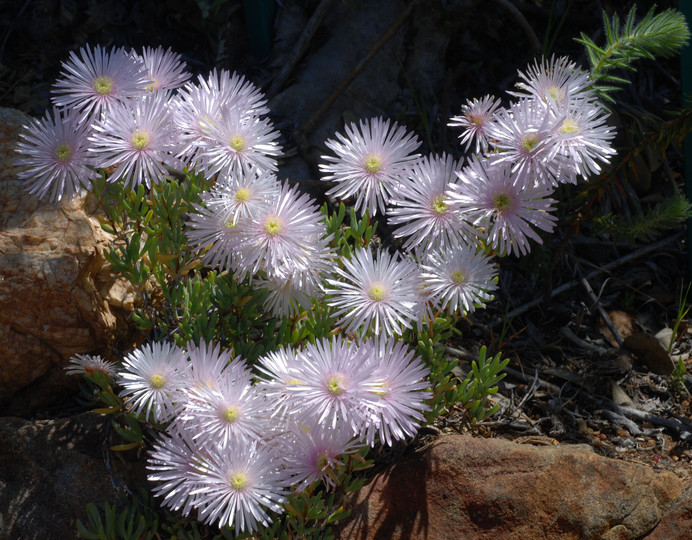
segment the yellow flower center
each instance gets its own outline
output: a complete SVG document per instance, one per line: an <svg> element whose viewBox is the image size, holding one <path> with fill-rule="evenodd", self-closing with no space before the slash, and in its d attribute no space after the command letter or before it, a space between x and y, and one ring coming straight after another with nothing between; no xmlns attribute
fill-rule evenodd
<svg viewBox="0 0 692 540"><path fill-rule="evenodd" d="M342 394L346 390L345 381L344 377L340 374L336 374L330 376L327 380L326 386L329 393L334 396L338 396Z"/></svg>
<svg viewBox="0 0 692 540"><path fill-rule="evenodd" d="M528 133L523 136L521 143L521 149L529 154L534 149L539 142L539 138L537 133Z"/></svg>
<svg viewBox="0 0 692 540"><path fill-rule="evenodd" d="M363 161L363 166L368 173L374 174L380 171L382 167L382 161L379 155L373 153L366 155Z"/></svg>
<svg viewBox="0 0 692 540"><path fill-rule="evenodd" d="M155 389L161 389L166 383L166 378L162 375L159 374L155 374L151 376L150 381L151 386Z"/></svg>
<svg viewBox="0 0 692 540"><path fill-rule="evenodd" d="M148 146L151 140L150 133L144 130L137 130L132 133L131 139L131 143L134 149L138 150L142 150Z"/></svg>
<svg viewBox="0 0 692 540"><path fill-rule="evenodd" d="M234 134L229 140L229 144L234 151L239 152L243 151L246 147L246 140L242 135L238 134Z"/></svg>
<svg viewBox="0 0 692 540"><path fill-rule="evenodd" d="M434 214L440 216L444 215L447 211L449 207L444 201L444 195L439 195L434 198L432 203L431 208Z"/></svg>
<svg viewBox="0 0 692 540"><path fill-rule="evenodd" d="M511 197L507 194L497 194L493 199L493 206L497 211L502 212L508 208L509 208L512 203Z"/></svg>
<svg viewBox="0 0 692 540"><path fill-rule="evenodd" d="M452 281L455 285L461 285L461 284L465 283L466 279L465 273L459 270L456 270L452 272L450 277Z"/></svg>
<svg viewBox="0 0 692 540"><path fill-rule="evenodd" d="M204 115L197 119L199 132L203 135L208 135L214 127L216 123L212 117L208 115Z"/></svg>
<svg viewBox="0 0 692 540"><path fill-rule="evenodd" d="M466 117L469 122L474 125L478 127L482 126L484 122L484 118L482 115L474 114L467 114Z"/></svg>
<svg viewBox="0 0 692 540"><path fill-rule="evenodd" d="M321 470L325 469L329 464L329 454L327 450L325 450L317 454L315 461L317 468Z"/></svg>
<svg viewBox="0 0 692 540"><path fill-rule="evenodd" d="M222 415L224 420L229 423L233 423L237 421L240 417L241 413L240 407L236 405L232 405L224 410Z"/></svg>
<svg viewBox="0 0 692 540"><path fill-rule="evenodd" d="M378 389L373 391L374 394L380 397L385 397L391 390L390 386L389 385L389 381L386 379L376 385Z"/></svg>
<svg viewBox="0 0 692 540"><path fill-rule="evenodd" d="M559 102L565 98L565 93L563 89L554 85L547 88L546 92L554 101Z"/></svg>
<svg viewBox="0 0 692 540"><path fill-rule="evenodd" d="M67 143L59 143L55 149L54 154L55 158L59 161L65 163L63 162L68 162L71 158L73 154L72 147Z"/></svg>
<svg viewBox="0 0 692 540"><path fill-rule="evenodd" d="M96 77L92 83L93 90L100 95L107 95L111 94L114 88L114 81L111 77L104 75Z"/></svg>
<svg viewBox="0 0 692 540"><path fill-rule="evenodd" d="M267 235L274 237L280 234L282 230L283 223L281 218L275 214L272 214L267 217L264 222L264 229Z"/></svg>
<svg viewBox="0 0 692 540"><path fill-rule="evenodd" d="M245 489L249 483L249 479L247 475L244 471L235 471L230 475L229 479L229 483L232 489L236 491L241 491Z"/></svg>
<svg viewBox="0 0 692 540"><path fill-rule="evenodd" d="M144 89L150 92L153 92L159 89L161 85L160 81L157 80L153 78L151 84L147 85Z"/></svg>
<svg viewBox="0 0 692 540"><path fill-rule="evenodd" d="M384 284L380 282L374 282L370 287L368 291L369 297L374 301L378 302L383 300L386 298L387 290Z"/></svg>
<svg viewBox="0 0 692 540"><path fill-rule="evenodd" d="M559 131L564 134L579 132L580 128L577 122L569 118L566 118L560 127Z"/></svg>
<svg viewBox="0 0 692 540"><path fill-rule="evenodd" d="M235 193L234 197L237 202L240 203L246 202L250 197L250 190L247 188L241 188Z"/></svg>

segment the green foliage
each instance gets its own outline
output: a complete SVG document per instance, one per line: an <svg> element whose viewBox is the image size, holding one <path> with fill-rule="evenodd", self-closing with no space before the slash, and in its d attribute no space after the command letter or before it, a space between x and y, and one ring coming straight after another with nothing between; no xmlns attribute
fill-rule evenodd
<svg viewBox="0 0 692 540"><path fill-rule="evenodd" d="M618 89L621 85L630 82L625 78L611 72L618 69L634 70L633 62L642 59L654 59L658 57L669 57L678 53L689 40L690 33L684 17L678 10L668 9L658 14L654 14L654 5L640 22L636 23L636 7L632 7L622 25L618 14L613 14L611 19L604 11L603 18L606 36L606 44L602 47L598 46L590 37L583 33L576 40L585 46L591 67L590 73L597 91L602 98L615 102L609 93Z"/></svg>
<svg viewBox="0 0 692 540"><path fill-rule="evenodd" d="M102 227L116 237L105 256L112 271L124 276L143 299L132 316L145 338L170 339L183 348L191 342L217 342L253 364L259 357L282 346L300 347L339 332L331 307L317 300L293 317L275 318L263 308L268 292L254 288L250 282L204 266L200 254L188 248L185 230L188 214L196 210L202 192L209 189L214 182L186 171L182 178L171 178L150 187L108 183L105 174L94 183L94 195L102 213ZM455 318L437 315L424 331L406 330L402 339L413 347L430 370L430 408L425 419L430 422L459 404L466 409L471 424L489 418L498 408L489 406L488 397L497 392L509 360L498 354L489 358L484 346L463 381L453 374L458 361L450 356L447 349L452 340L460 335ZM601 49L584 34L580 40L587 48L595 88L604 96L627 81L613 71L620 68L633 69L630 64L638 59L666 56L678 51L690 36L683 17L671 9L655 16L653 9L637 24L633 8L622 26L617 16L604 18L608 43ZM345 495L362 487L366 470L374 464L366 458L370 449L365 445L359 453L345 456L343 466L330 470L331 490L319 482L288 494L285 512L255 534L239 534L238 538L284 539L333 537L332 525L348 515L343 503ZM138 539L161 538L197 539L237 537L232 528L205 527L191 517L182 518L159 506L144 490L115 506L107 504L100 510L92 503L87 509L87 522L78 521L78 533L85 539ZM164 428L128 412L125 401L114 391L112 382L105 374L87 374L82 388L85 400L95 406L98 413L110 415L111 451L127 451L143 447L146 434ZM334 211L326 204L321 208L331 246L338 257L334 264L350 258L355 250L379 244L375 225L366 211L362 218L342 203ZM653 209L638 228L630 227L630 235L644 238L692 215L692 205L678 198ZM692 127L692 114L680 114L669 131L661 130L644 141L660 147L679 142ZM225 2L197 2L211 13ZM550 24L558 30L565 20L552 20ZM624 224L610 220L613 232ZM556 31L544 43L550 48Z"/></svg>
<svg viewBox="0 0 692 540"><path fill-rule="evenodd" d="M686 366L682 356L678 356L678 359L671 374L671 382L674 392L679 395L687 394L688 396L690 395L685 384L686 377Z"/></svg>
<svg viewBox="0 0 692 540"><path fill-rule="evenodd" d="M551 5L550 12L544 37L541 50L543 56L547 58L551 55L555 42L561 33L564 25L570 13L571 0L568 0L565 7L561 2L559 7L557 0L552 0ZM562 13L558 16L556 11L560 11Z"/></svg>
<svg viewBox="0 0 692 540"><path fill-rule="evenodd" d="M678 335L679 327L682 321L687 315L691 307L687 305L687 300L692 284L691 282L683 292L683 287L681 284L678 300L678 311L674 322L671 336L671 340L666 351L670 354L677 339Z"/></svg>
<svg viewBox="0 0 692 540"><path fill-rule="evenodd" d="M487 348L482 346L479 353L478 362L473 361L471 365L471 371L459 385L457 399L467 410L473 424L488 418L497 412L499 405L488 408L487 397L498 392L497 384L507 375L501 371L509 364L509 357L501 361L501 353L497 353L493 358L486 358Z"/></svg>
<svg viewBox="0 0 692 540"><path fill-rule="evenodd" d="M596 235L606 234L610 236L613 241L627 241L633 243L640 240L651 241L665 230L679 226L692 217L692 204L681 196L674 196L659 203L640 216L622 216L611 214L595 217L592 221L592 233Z"/></svg>
<svg viewBox="0 0 692 540"><path fill-rule="evenodd" d="M332 237L330 244L340 256L350 260L353 250L363 248L369 245L373 239L376 231L377 222L371 222L367 209L360 220L352 207L349 213L349 225L344 224L344 219L346 215L346 206L341 202L338 209L333 215L329 216L328 211L328 207L325 203L321 210L327 226L327 234Z"/></svg>
<svg viewBox="0 0 692 540"><path fill-rule="evenodd" d="M183 518L164 509L159 508L155 501L146 490L140 488L137 492L124 499L120 506L105 504L102 512L93 502L87 505L87 523L77 520L77 530L81 538L89 540L149 540L166 538L182 540L213 540L232 539L236 537L230 528L207 527L190 518Z"/></svg>
<svg viewBox="0 0 692 540"><path fill-rule="evenodd" d="M410 342L417 339L416 351L426 365L430 367L430 378L433 397L430 402L431 410L426 413L428 423L448 411L457 401L457 387L453 380L454 376L452 370L458 365L458 360L449 356L445 349L450 339L457 330L450 319L438 316L432 324L428 334L415 334L409 331L404 335L404 339Z"/></svg>

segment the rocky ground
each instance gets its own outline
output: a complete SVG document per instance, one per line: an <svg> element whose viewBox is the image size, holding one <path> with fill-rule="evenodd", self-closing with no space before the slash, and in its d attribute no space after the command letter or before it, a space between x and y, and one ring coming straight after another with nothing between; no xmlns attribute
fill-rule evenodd
<svg viewBox="0 0 692 540"><path fill-rule="evenodd" d="M365 116L383 115L401 120L424 139L423 152L458 152L456 133L445 125L465 99L491 93L502 96L537 51L567 55L585 64L583 49L573 39L582 30L601 40L600 9L627 11L623 2L442 0L370 2L363 0L286 0L277 4L269 53L256 38L262 28L260 19L246 21L240 1L166 0L161 2L65 0L6 0L0 28L0 106L40 117L50 104L50 87L69 51L85 44L169 46L183 55L193 73L205 73L214 66L242 72L267 92L275 125L281 130L286 155L279 175L301 183L314 197L325 197L316 172L323 141L349 121ZM684 502L692 468L690 378L673 381L669 356L655 337L674 327L680 304L680 290L689 282L686 235L676 227L647 242L614 243L592 234L586 218L574 235L566 232L585 209L574 191L563 193L562 232L526 259L501 261L500 292L489 308L459 323L463 337L448 350L461 360L457 374L461 379L481 344L512 358L496 399L500 413L480 425L470 427L462 410L455 410L424 430L415 442L379 456L380 466L409 462L409 470L442 462L462 446L470 450L449 466L472 486L472 474L461 473L457 462L485 463L468 440L508 439L536 452L508 459L508 470L523 470L536 460L562 464L583 461L594 474L568 477L582 491L587 475L603 495L610 488L635 506L656 508L634 525L623 516L594 517L581 537L632 538L644 538L677 503L679 514L689 516ZM384 538L409 533L414 537L441 538L436 527L475 531L476 538L560 537L561 528L529 513L476 514L466 507L471 524L419 514L407 529L388 529L376 518L384 516L374 497L383 480L378 477L369 493L372 507L364 511L362 498L354 502L358 523L346 536ZM31 384L16 392L0 387L3 415L7 432L45 432L31 422L50 422L65 414L64 395L58 382L61 358L81 342L67 334L63 350L40 339L23 347L22 366L45 363L46 371L24 370ZM642 64L631 85L617 95L616 117L622 134L617 143L624 154L636 145L647 120L680 106L679 59ZM664 156L646 151L616 185L606 187L593 210L637 211L682 189L682 157L673 147ZM64 260L96 271L91 281L100 295L74 300L73 316L85 318L93 302L101 320L80 338L88 348L110 328L120 341L128 338L120 320L127 312L127 294L98 272L93 260L71 252ZM673 351L692 373L688 356L692 341L686 317L682 317ZM0 314L0 341L18 344L16 312ZM626 493L636 476L652 487L647 498ZM11 204L4 206L0 236L10 237L9 227ZM0 475L6 493L26 479ZM499 441L489 441L488 454L510 451ZM10 467L19 459L15 453L0 460ZM617 460L620 468L610 470L607 459ZM18 505L17 498L0 499L3 504ZM560 511L576 514L576 502ZM623 345L606 326L611 321ZM481 501L479 490L464 494ZM508 494L484 494L494 501ZM560 475L551 471L546 477L556 482ZM659 2L660 10L676 2ZM0 442L0 453L12 445ZM14 526L22 524L15 511ZM48 471L43 480L54 482ZM508 506L519 508L518 498Z"/></svg>

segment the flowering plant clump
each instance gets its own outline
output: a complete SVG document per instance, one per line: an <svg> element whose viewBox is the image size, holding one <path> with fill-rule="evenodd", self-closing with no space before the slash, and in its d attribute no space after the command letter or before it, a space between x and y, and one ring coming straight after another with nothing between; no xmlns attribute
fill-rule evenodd
<svg viewBox="0 0 692 540"><path fill-rule="evenodd" d="M142 426L155 438L147 443L147 467L153 492L167 510L241 534L301 536L321 530L346 515L334 495L358 488L358 471L368 466L367 450L413 438L420 427L461 399L477 421L493 413L484 406L507 361L480 355L471 380L454 383L444 344L454 330L454 321L491 302L499 278L494 257L526 254L556 228L557 186L587 180L612 160L614 132L590 75L565 57L539 60L522 72L507 105L492 96L469 100L449 125L460 128L460 148L475 150L467 161L444 154L419 155L420 141L402 125L381 117L359 120L327 140L321 168L328 195L341 199L332 211L277 175L281 148L261 91L239 74L215 70L192 81L181 58L170 50L147 48L141 52L96 47L71 54L55 87L53 113L26 126L16 152L28 192L56 203L90 193L100 204L103 227L115 237L107 257L112 269L129 279L146 301L132 316L148 339L117 364L83 354L74 357L67 372L85 374L91 396L106 404L97 412L114 414L113 426L126 442L112 448L122 451L144 445ZM375 215L393 227L392 242L375 242ZM353 201L347 225L345 203Z"/></svg>

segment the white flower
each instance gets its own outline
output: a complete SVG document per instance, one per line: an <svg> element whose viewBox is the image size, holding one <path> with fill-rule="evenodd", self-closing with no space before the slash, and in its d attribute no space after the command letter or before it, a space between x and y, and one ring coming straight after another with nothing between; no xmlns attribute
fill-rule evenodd
<svg viewBox="0 0 692 540"><path fill-rule="evenodd" d="M298 353L296 359L298 363L295 381L286 387L289 412L300 422L314 421L332 429L343 429L355 436L359 434L374 399L370 392L373 388L369 372L363 368L364 358L359 349L336 336L331 342L325 338L307 344L305 350Z"/></svg>
<svg viewBox="0 0 692 540"><path fill-rule="evenodd" d="M163 497L162 504L186 517L194 507L195 500L199 497L191 495L192 490L197 486L193 473L199 473L205 460L204 451L197 446L188 432L171 427L167 429L167 435L160 434L152 446L146 467L149 472L147 476L148 480L156 484L152 489L154 495Z"/></svg>
<svg viewBox="0 0 692 540"><path fill-rule="evenodd" d="M291 483L296 486L296 491L301 491L315 482L321 481L328 487L336 487L335 472L345 465L339 456L354 452L357 448L357 442L352 433L346 430L332 428L313 421L301 422L292 421L289 425L289 432L283 445L286 449L282 457L286 474L290 476Z"/></svg>
<svg viewBox="0 0 692 540"><path fill-rule="evenodd" d="M200 154L214 144L212 137L212 130L222 125L224 111L231 109L237 110L242 118L257 118L269 112L263 94L251 83L242 76L223 70L218 71L214 69L206 78L199 76L197 84L188 83L179 90L175 100L175 121L178 128L181 145L180 157L193 164L193 168L202 171L207 170Z"/></svg>
<svg viewBox="0 0 692 540"><path fill-rule="evenodd" d="M525 72L518 71L520 80L515 86L522 91L518 92L507 92L519 97L534 97L548 107L553 104L562 105L576 99L587 98L593 94L588 90L592 83L587 73L578 69L576 64L567 57L557 57L553 55L549 61L543 58L540 63L536 60L533 66L528 66Z"/></svg>
<svg viewBox="0 0 692 540"><path fill-rule="evenodd" d="M339 279L327 279L328 286L324 290L329 296L326 303L337 309L335 316L342 316L340 324L346 324L345 331L350 333L361 329L364 334L371 330L376 334L382 333L387 336L400 335L404 328L410 328L415 316L414 310L415 302L414 298L418 287L415 264L406 260L401 260L380 249L374 257L371 249L360 249L353 254L351 260L343 260L344 268L335 267Z"/></svg>
<svg viewBox="0 0 692 540"><path fill-rule="evenodd" d="M423 266L423 276L429 288L432 298L444 309L453 314L459 310L464 314L474 311L477 304L481 305L493 298L491 293L496 287L494 279L497 275L497 269L493 267L489 258L481 253L475 253L474 248L470 246L460 246L429 255L429 263Z"/></svg>
<svg viewBox="0 0 692 540"><path fill-rule="evenodd" d="M232 440L244 440L249 441L261 438L269 429L265 420L265 402L260 396L257 389L251 384L249 375L247 378L235 379L223 376L215 388L204 384L198 385L186 391L186 401L180 415L181 426L190 431L195 441L202 447L207 448L212 445L228 446Z"/></svg>
<svg viewBox="0 0 692 540"><path fill-rule="evenodd" d="M142 346L127 355L123 361L122 368L119 374L120 382L123 388L120 395L128 398L127 403L132 412L136 415L143 413L146 418L153 417L154 421L161 422L168 421L177 413L180 405L179 401L182 397L181 391L187 382L189 365L184 361L184 352L175 345L165 342L160 342Z"/></svg>
<svg viewBox="0 0 692 540"><path fill-rule="evenodd" d="M97 372L101 372L110 377L115 376L117 372L115 363L103 359L98 355L77 354L70 358L69 363L65 368L65 373L69 375L78 374L80 375Z"/></svg>
<svg viewBox="0 0 692 540"><path fill-rule="evenodd" d="M588 99L573 100L560 107L556 107L555 115L562 119L557 131L562 135L559 142L559 153L566 156L576 173L587 180L592 175L599 174L602 169L602 164L607 164L616 153L611 143L616 134L614 128L607 124L608 114L595 100Z"/></svg>
<svg viewBox="0 0 692 540"><path fill-rule="evenodd" d="M245 111L236 106L226 109L222 109L221 116L206 130L206 139L198 151L198 159L195 167L198 172L203 172L207 175L212 175L219 172L227 174L244 173L253 168L257 168L259 172L274 171L278 169L276 158L282 154L281 148L275 140L280 136L269 120L247 115Z"/></svg>
<svg viewBox="0 0 692 540"><path fill-rule="evenodd" d="M299 193L297 186L290 187L287 181L281 185L278 196L267 206L258 211L256 215L238 222L237 229L238 250L240 254L239 263L236 267L241 277L246 272L255 273L260 269L265 269L269 274L279 270L287 275L294 270L308 270L318 255L323 251L326 240L326 228L318 207L308 195Z"/></svg>

